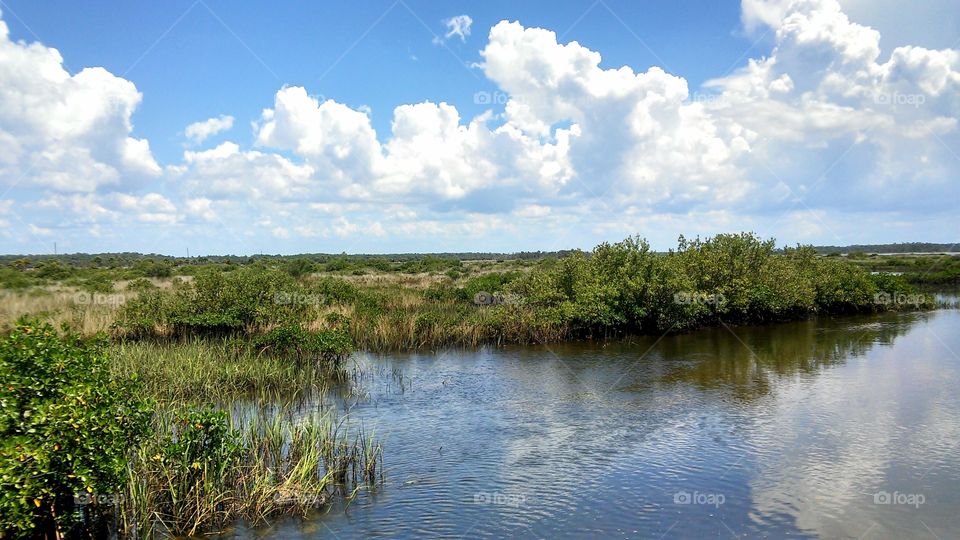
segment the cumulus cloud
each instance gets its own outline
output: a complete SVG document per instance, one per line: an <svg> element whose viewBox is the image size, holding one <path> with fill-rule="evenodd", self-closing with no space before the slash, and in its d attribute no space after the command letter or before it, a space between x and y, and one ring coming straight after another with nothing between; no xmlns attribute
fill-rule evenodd
<svg viewBox="0 0 960 540"><path fill-rule="evenodd" d="M521 131L547 137L557 125L573 123L568 156L578 181L570 188L587 196L615 198L638 198L648 204L687 204L699 201L733 200L742 196L748 186L736 166L737 159L749 149L752 134L733 124L715 122L699 104L689 104L687 81L655 67L638 74L628 67L602 69L600 54L576 43L560 44L552 31L524 27L518 23L501 22L491 29L489 43L482 52L484 73L510 95L505 107L507 121Z"/></svg>
<svg viewBox="0 0 960 540"><path fill-rule="evenodd" d="M461 42L465 42L466 38L470 36L473 21L471 17L467 15L458 15L444 20L443 23L447 27L447 31L442 37L438 36L433 39L435 44L442 44L447 40L455 36L459 37Z"/></svg>
<svg viewBox="0 0 960 540"><path fill-rule="evenodd" d="M195 145L198 145L208 138L216 134L224 132L232 129L234 121L234 117L227 115L220 115L220 116L207 119L208 120L193 123L187 126L184 131L185 136Z"/></svg>
<svg viewBox="0 0 960 540"><path fill-rule="evenodd" d="M185 166L171 171L173 177L182 182L190 196L196 195L216 200L231 199L272 200L297 200L310 197L313 187L312 178L315 170L310 166L297 164L278 154L255 151L241 151L237 143L225 142L215 148L204 151L187 151L184 155Z"/></svg>
<svg viewBox="0 0 960 540"><path fill-rule="evenodd" d="M142 98L133 83L98 67L86 68L73 76L64 69L62 57L58 51L38 43L29 44L11 41L7 25L0 19L0 85L3 89L0 109L0 182L9 185L39 186L62 192L90 192L106 186L119 190L138 180L160 176L161 170L152 155L147 140L130 137L133 128L131 118Z"/></svg>
<svg viewBox="0 0 960 540"><path fill-rule="evenodd" d="M957 192L955 148L960 148L960 52L905 45L882 52L880 32L850 20L836 0L742 0L743 26L770 35L772 50L729 75L692 90L684 78L659 68L603 67L601 54L576 42L563 43L553 31L503 20L491 28L478 67L507 99L469 118L450 103L426 101L395 106L388 130L375 131L370 110L312 96L305 87L281 87L255 124L252 149L229 140L209 149L188 149L179 163L166 166L162 186L121 190L128 178L160 174L146 141L133 138L130 117L141 99L133 84L96 68L67 75L57 52L37 44L26 46L0 36L0 81L12 80L9 100L0 101L0 179L28 171L29 181L54 193L45 203L75 213L77 223L130 220L147 225L215 224L286 243L302 239L451 238L469 234L496 249L498 239L533 236L563 242L563 230L591 240L661 230L708 233L749 228L805 241L826 237L838 244L837 230L856 238L858 225L873 218L922 235L904 216L923 216L927 224L947 219ZM223 116L190 125L183 133L196 144L232 126L233 117ZM451 18L444 39L468 37L472 20ZM26 90L32 84L41 88L43 100Z"/></svg>
<svg viewBox="0 0 960 540"><path fill-rule="evenodd" d="M960 87L960 54L953 49L933 50L910 46L894 48L888 60L881 61L879 32L850 21L836 0L744 0L744 20L769 25L776 36L776 46L768 57L753 61L733 75L707 83L720 94L705 104L709 114L761 135L753 145L748 168L762 179L767 194L773 185L785 185L794 198L816 207L898 209L919 208L944 209L943 190L956 192L954 148L960 146L957 130L960 105L956 98Z"/></svg>
<svg viewBox="0 0 960 540"><path fill-rule="evenodd" d="M257 145L285 150L291 150L314 165L325 180L336 183L362 182L375 176L381 165L380 144L367 114L331 100L326 100L321 103L315 98L308 95L303 87L286 87L277 92L273 109L265 109L257 136Z"/></svg>
<svg viewBox="0 0 960 540"><path fill-rule="evenodd" d="M257 127L257 151L243 151L231 142L204 153L186 153L184 174L206 198L246 197L268 204L310 202L314 209L331 204L352 204L351 218L320 213L328 226L289 226L291 234L336 236L370 234L357 222L381 223L375 204L398 203L417 219L410 221L392 220L391 234L492 213L508 229L510 219L556 223L557 215L590 222L592 212L609 221L593 229L608 232L611 220L624 220L627 230L651 214L723 216L729 226L755 222L776 226L781 219L761 217L775 212L812 233L828 233L826 208L854 208L889 212L904 204L904 195L949 190L954 166L948 146L956 141L957 51L896 47L887 61L880 61L879 33L849 20L835 0L743 0L743 24L768 27L776 42L771 54L705 86L710 99L693 99L686 80L654 66L640 73L628 67L602 68L600 54L579 44L559 42L554 32L504 20L491 28L487 45L481 50L483 72L508 97L501 113L491 110L466 120L452 104L428 102L396 106L388 136L377 135L368 114L332 100L318 100L299 87L282 87ZM946 204L941 196L914 203L934 208ZM292 152L292 158L271 151Z"/></svg>

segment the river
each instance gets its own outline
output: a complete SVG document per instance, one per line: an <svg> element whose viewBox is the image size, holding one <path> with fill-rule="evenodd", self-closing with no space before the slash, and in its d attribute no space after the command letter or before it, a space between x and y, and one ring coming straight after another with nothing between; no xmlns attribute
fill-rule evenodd
<svg viewBox="0 0 960 540"><path fill-rule="evenodd" d="M359 355L364 398L355 399L349 413L350 423L374 430L385 446L385 484L360 495L345 509L341 504L307 519L283 519L256 531L240 528L227 536L295 538L784 538L958 538L960 527L960 310L931 312L823 319L759 327L722 327L681 335L635 339L621 342L455 350L426 354Z"/></svg>

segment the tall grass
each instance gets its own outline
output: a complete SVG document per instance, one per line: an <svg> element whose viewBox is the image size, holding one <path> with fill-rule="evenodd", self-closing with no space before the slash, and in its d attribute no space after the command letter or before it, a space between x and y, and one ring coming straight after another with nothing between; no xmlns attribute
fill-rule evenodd
<svg viewBox="0 0 960 540"><path fill-rule="evenodd" d="M0 333L10 331L19 317L28 316L39 318L59 327L63 324L68 324L76 331L88 336L100 332L107 332L117 317L118 308L126 298L135 296L135 293L93 293L70 287L46 286L25 290L0 290Z"/></svg>
<svg viewBox="0 0 960 540"><path fill-rule="evenodd" d="M300 366L284 357L267 354L258 354L249 348L228 339L213 340L194 338L177 342L129 341L112 344L110 352L111 370L118 377L136 377L143 383L145 393L164 403L191 402L224 403L240 398L280 394L321 392L339 380L338 376L328 371L316 369L312 366Z"/></svg>
<svg viewBox="0 0 960 540"><path fill-rule="evenodd" d="M339 494L351 497L359 488L373 486L382 481L382 446L372 437L350 431L344 419L331 410L298 416L290 407L259 409L251 418L227 420L224 414L200 411L187 414L164 411L156 415L153 438L135 452L129 463L129 479L120 509L125 533L145 537L160 533L178 536L219 531L240 518L255 526L279 515L305 515L313 509L322 508Z"/></svg>

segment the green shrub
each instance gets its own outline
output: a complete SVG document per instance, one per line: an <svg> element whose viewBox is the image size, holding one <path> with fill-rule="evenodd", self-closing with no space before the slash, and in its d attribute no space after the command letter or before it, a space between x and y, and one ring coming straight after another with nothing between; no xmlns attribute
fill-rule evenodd
<svg viewBox="0 0 960 540"><path fill-rule="evenodd" d="M543 317L557 325L571 325L576 331L590 334L596 332L620 332L641 327L648 314L649 287L655 258L646 242L637 238L630 238L615 244L600 244L589 256L579 251L553 264L540 266L505 288L532 309L542 312Z"/></svg>
<svg viewBox="0 0 960 540"><path fill-rule="evenodd" d="M76 523L78 510L74 497L83 494L112 495L117 493L125 480L127 451L146 433L150 414L150 406L137 397L137 387L133 382L111 379L103 339L84 341L70 333L60 337L51 325L22 319L11 334L0 342L0 456L0 536L23 537L54 536L53 530L67 531Z"/></svg>
<svg viewBox="0 0 960 540"><path fill-rule="evenodd" d="M150 281L144 278L138 278L128 283L127 288L129 290L141 292L144 291L155 290L159 288Z"/></svg>
<svg viewBox="0 0 960 540"><path fill-rule="evenodd" d="M113 291L114 287L114 282L107 274L99 273L83 281L82 288L86 291L92 293L108 293Z"/></svg>
<svg viewBox="0 0 960 540"><path fill-rule="evenodd" d="M193 281L176 286L172 292L153 290L142 291L137 298L125 304L117 327L135 335L148 335L159 327L168 326L178 335L213 335L243 332L254 326L270 325L294 318L306 311L309 303L302 301L307 297L303 288L288 274L278 270L256 266L242 268L228 273L208 269L196 275Z"/></svg>
<svg viewBox="0 0 960 540"><path fill-rule="evenodd" d="M173 271L172 265L166 261L156 261L152 259L143 259L136 262L132 269L135 276L142 277L164 278L172 276Z"/></svg>
<svg viewBox="0 0 960 540"><path fill-rule="evenodd" d="M324 266L324 270L328 272L338 272L347 270L350 266L349 262L344 258L338 257L327 262Z"/></svg>
<svg viewBox="0 0 960 540"><path fill-rule="evenodd" d="M904 308L904 302L880 302L874 299L880 291L900 300L913 291L903 279L883 274L871 275L856 265L836 258L821 258L809 247L775 252L773 240L763 240L749 233L719 235L705 240L680 238L677 250L660 256L651 253L645 241L633 237L617 244L601 244L589 254L577 252L555 262L543 261L529 273L503 286L523 300L524 308L508 311L519 320L535 320L558 329L565 328L576 334L588 335L645 331L679 331L720 323L754 323L791 319L817 313L837 313ZM483 277L470 280L464 292L472 285L494 288L497 284L484 282ZM911 306L928 305L919 300Z"/></svg>
<svg viewBox="0 0 960 540"><path fill-rule="evenodd" d="M34 285L34 280L32 280L27 272L19 271L9 267L4 266L0 266L0 288L7 289L23 289Z"/></svg>
<svg viewBox="0 0 960 540"><path fill-rule="evenodd" d="M301 362L309 362L315 365L328 364L338 365L352 352L353 348L352 338L343 329L335 329L316 332L307 331L298 324L284 324L273 329L269 332L254 339L252 346L261 353L292 357Z"/></svg>
<svg viewBox="0 0 960 540"><path fill-rule="evenodd" d="M472 301L477 293L484 292L493 294L503 292L508 284L520 277L520 272L502 272L504 273L493 272L468 279L461 289L460 287L457 295L461 301Z"/></svg>
<svg viewBox="0 0 960 540"><path fill-rule="evenodd" d="M307 287L307 291L311 294L322 299L324 304L342 304L351 303L357 299L359 295L357 287L340 278L328 277L324 277L312 281Z"/></svg>
<svg viewBox="0 0 960 540"><path fill-rule="evenodd" d="M304 258L295 258L284 263L283 270L294 278L299 278L314 271L315 267L314 263Z"/></svg>

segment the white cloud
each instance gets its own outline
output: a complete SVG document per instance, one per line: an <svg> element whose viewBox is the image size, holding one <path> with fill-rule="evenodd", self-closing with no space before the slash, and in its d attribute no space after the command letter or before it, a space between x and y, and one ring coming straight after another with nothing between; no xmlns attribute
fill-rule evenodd
<svg viewBox="0 0 960 540"><path fill-rule="evenodd" d="M749 150L752 134L732 124L715 122L699 104L689 104L687 82L656 67L640 74L628 68L600 69L601 55L576 43L559 44L554 32L503 21L491 29L489 43L482 52L484 73L510 95L504 111L508 124L525 133L548 137L558 125L570 122L569 159L577 180L568 187L582 197L641 199L646 204L688 205L698 203L739 199L748 187L735 161Z"/></svg>
<svg viewBox="0 0 960 540"><path fill-rule="evenodd" d="M432 41L436 44L442 44L447 40L455 36L459 37L461 42L465 42L466 38L470 36L473 21L471 17L467 15L458 15L444 20L443 23L447 27L447 31L442 37L438 36Z"/></svg>
<svg viewBox="0 0 960 540"><path fill-rule="evenodd" d="M931 50L918 47L897 47L886 62L881 60L879 32L850 21L835 0L795 0L791 2L767 2L752 0L744 1L744 19L770 25L776 36L776 46L768 57L754 61L733 75L707 84L721 92L720 97L705 104L710 115L759 134L746 167L757 177L766 177L758 192L775 184L787 185L792 199L817 208L945 209L944 191L957 190L953 179L957 163L950 149L960 146L956 125L960 112L960 54L953 49Z"/></svg>
<svg viewBox="0 0 960 540"><path fill-rule="evenodd" d="M188 216L204 220L205 221L214 221L216 218L216 213L213 207L213 201L206 198L200 197L198 198L190 198L185 201L185 211Z"/></svg>
<svg viewBox="0 0 960 540"><path fill-rule="evenodd" d="M182 180L188 196L194 198L201 196L216 200L222 199L249 200L254 203L261 200L280 199L296 200L311 197L313 189L311 178L315 170L309 165L299 165L277 154L254 151L241 151L237 143L225 142L213 149L197 152L188 151L184 153L185 168L170 172L176 179Z"/></svg>
<svg viewBox="0 0 960 540"><path fill-rule="evenodd" d="M843 242L837 232L855 237L863 223L875 219L921 236L937 219L948 223L957 192L955 148L960 148L960 52L903 45L883 52L880 32L850 20L835 0L743 0L743 23L755 32L767 31L773 45L770 54L692 92L684 78L661 69L601 68L601 54L575 42L561 43L554 32L504 20L491 28L479 68L507 100L469 119L451 103L427 101L395 106L388 132L376 133L371 110L311 96L304 87L284 86L254 125L255 146L248 149L230 140L208 149L185 151L181 162L167 165L161 181L145 186L129 181L161 175L146 141L132 138L131 116L141 98L133 84L94 67L70 77L55 49L9 42L5 26L0 27L0 80L11 97L0 100L0 182L26 174L25 182L48 191L29 208L50 213L45 223L95 230L122 230L126 224L154 227L187 225L233 238L263 237L266 241L289 243L312 237L373 246L381 236L421 242L468 235L491 248L521 238L556 248L639 232L652 236L753 229L798 240ZM196 144L233 126L233 117L223 116L189 125L183 133ZM450 25L445 39L469 36L470 17ZM910 225L910 217L923 216L925 227Z"/></svg>
<svg viewBox="0 0 960 540"><path fill-rule="evenodd" d="M558 224L560 216L590 222L593 213L604 217L592 230L609 231L639 226L651 214L723 216L728 224L755 222L779 226L779 219L761 217L772 212L794 221L796 234L829 234L827 207L891 209L891 204L903 204L904 193L943 189L954 166L940 140L951 141L956 129L957 52L898 47L887 62L879 62L879 33L849 21L834 0L795 0L789 3L744 1L744 24L769 25L777 43L771 55L707 86L711 99L692 99L686 81L655 66L640 74L627 67L601 69L601 55L576 43L560 44L553 32L505 21L493 26L482 54L482 70L508 97L502 114L489 111L466 121L451 104L427 102L397 106L388 138L380 138L372 127L369 113L329 100L317 100L300 87L283 87L257 126L258 151L243 151L231 142L205 152L186 152L184 176L193 193L216 199L241 199L274 217L299 213L276 205L308 204L313 212L302 217L323 222L314 226L293 222L289 229L302 236L346 237L371 234L363 223L378 223L389 234L458 229L453 223L476 223L475 212L495 215L496 227L512 227L506 219ZM382 215L384 203L399 207L391 216ZM907 95L924 103L900 103ZM272 149L291 152L292 158L272 153ZM944 205L943 199L933 196L931 205Z"/></svg>
<svg viewBox="0 0 960 540"><path fill-rule="evenodd" d="M187 126L184 131L185 136L195 145L198 145L208 138L216 134L224 132L232 129L234 121L234 117L227 115L220 116L207 119L208 120L193 123Z"/></svg>
<svg viewBox="0 0 960 540"><path fill-rule="evenodd" d="M380 144L366 114L331 100L321 102L307 94L303 87L285 87L276 93L274 108L265 110L257 136L257 145L290 150L309 161L326 180L337 183L360 182L372 178L381 166Z"/></svg>
<svg viewBox="0 0 960 540"><path fill-rule="evenodd" d="M54 232L49 228L41 227L32 223L28 225L28 229L31 235L42 236L51 236Z"/></svg>
<svg viewBox="0 0 960 540"><path fill-rule="evenodd" d="M150 151L148 141L130 137L133 128L131 118L142 97L133 84L98 67L86 68L72 76L63 68L63 59L57 50L38 43L29 44L10 41L8 26L0 19L0 86L3 90L0 105L0 183L38 186L64 192L89 192L104 186L120 189L139 179L157 177L161 172Z"/></svg>

